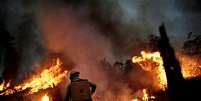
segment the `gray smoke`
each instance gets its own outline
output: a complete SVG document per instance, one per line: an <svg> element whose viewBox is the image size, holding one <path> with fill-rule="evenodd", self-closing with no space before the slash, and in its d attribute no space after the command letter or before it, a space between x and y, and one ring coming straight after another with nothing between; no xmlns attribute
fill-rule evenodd
<svg viewBox="0 0 201 101"><path fill-rule="evenodd" d="M185 38L188 32L200 33L201 31L199 30L200 24L200 1L196 0L191 1L185 0L186 1L180 0L177 1L173 0L156 0L152 1L146 0L102 0L92 4L93 5L91 9L96 9L92 11L96 17L94 18L98 24L102 27L105 32L103 34L111 39L113 43L114 47L114 53L119 55L124 54L123 56L129 54L133 49L132 47L138 48L138 42L141 42L149 36L149 34L158 34L158 27L163 21L167 28L167 30L172 42L177 46L178 45L180 46Z"/></svg>
<svg viewBox="0 0 201 101"><path fill-rule="evenodd" d="M142 29L143 30L136 33L140 33L143 37L148 35L149 34L154 33L152 34L158 33L157 27L162 23L160 22L165 22L167 29L169 35L171 39L171 41L177 45L182 44L183 41L186 37L188 32L199 33L201 33L200 28L199 30L200 24L200 19L201 13L200 4L201 4L199 0L190 0L192 1L187 0L183 1L184 0L176 0L178 1L172 0L165 0L167 1L161 0L156 0L152 1L146 0L118 0L121 7L123 11L123 15L124 15L122 20L124 24L128 25Z"/></svg>
<svg viewBox="0 0 201 101"><path fill-rule="evenodd" d="M27 74L33 70L33 68L32 67L35 62L39 61L42 56L42 50L43 50L41 37L38 26L37 25L37 21L39 1L37 0L14 0L16 1L10 0L8 0L4 2L4 12L6 12L3 18L4 18L5 27L8 31L15 39L13 42L14 42L16 48L19 53L20 57L20 68L14 67L13 68L14 71L18 72L19 75L17 76L16 77L17 80L20 80L24 78L26 74Z"/></svg>

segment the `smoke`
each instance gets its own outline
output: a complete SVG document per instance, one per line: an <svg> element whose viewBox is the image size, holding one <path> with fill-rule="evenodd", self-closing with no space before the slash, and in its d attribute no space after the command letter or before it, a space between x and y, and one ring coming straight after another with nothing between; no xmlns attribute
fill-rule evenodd
<svg viewBox="0 0 201 101"><path fill-rule="evenodd" d="M120 59L116 57L121 57L120 50L128 41L123 41L132 35L126 34L130 36L124 36L122 31L118 30L119 25L115 25L120 18L111 17L108 14L111 10L104 12L103 8L105 9L111 4L118 9L117 3L114 4L110 2L103 4L101 4L105 2L90 1L86 3L81 2L65 2L53 0L51 3L47 1L43 1L41 11L40 18L40 22L41 31L44 37L45 43L49 50L54 52L61 53L69 59L65 61L72 61L75 65L72 67L73 69L81 72L81 77L86 78L97 84L97 91L94 99L103 101L107 99L112 101L119 100L128 100L132 98L131 94L138 88L140 88L145 85L150 85L151 82L146 81L146 84L143 79L135 80L141 83L134 83L139 85L130 89L134 85L133 82L129 82L130 80L135 81L133 78L141 78L138 72L137 75L133 75L132 71L128 74L120 74L124 71L117 70L119 69L112 66L113 62ZM97 6L97 9L93 10L94 5ZM103 16L105 13L108 19ZM132 37L129 41L130 42L132 38L136 37ZM145 72L141 72L142 75ZM137 71L131 70L135 72Z"/></svg>
<svg viewBox="0 0 201 101"><path fill-rule="evenodd" d="M97 96L103 94L104 98L115 99L115 95L125 95L127 100L132 92L131 89L128 85L128 83L123 83L123 81L119 80L117 75L115 76L104 71L104 66L99 63L104 59L112 64L116 60L124 60L130 57L135 52L140 50L141 46L146 39L150 34L158 34L157 28L162 22L166 23L169 35L174 43L180 42L181 40L185 38L185 34L192 30L189 24L187 26L187 20L185 11L179 9L180 2L177 2L173 0L166 1L160 0L153 1L143 0L100 0L102 1L94 0L88 0L84 1L76 0L71 0L61 1L51 0L51 2L44 0L42 5L40 19L42 32L45 39L46 44L49 49L55 52L63 53L65 57L66 57L75 63L74 69L80 71L82 77L87 78L97 83L98 85L98 89ZM135 76L137 75L129 74L135 78L142 78L141 75ZM115 81L115 87L111 87ZM148 80L146 85L149 85L149 80ZM123 93L115 93L115 91L121 92ZM142 81L146 81L147 80L139 79ZM110 71L114 71L113 69ZM117 87L121 87L120 89ZM132 72L135 73L136 71Z"/></svg>
<svg viewBox="0 0 201 101"><path fill-rule="evenodd" d="M16 1L10 0L5 0L2 6L4 7L1 13L3 13L2 19L4 19L4 24L5 29L9 32L11 36L13 36L15 40L13 40L13 45L16 49L14 50L17 50L17 54L19 57L16 61L18 60L20 65L21 66L16 66L12 67L12 71L17 72L18 72L19 75L15 76L16 78L14 79L19 80L20 80L24 78L26 74L27 74L33 70L32 65L36 62L42 57L42 52L43 48L42 46L42 42L39 30L37 26L37 14L39 3L37 0L28 0L30 1L24 0L14 0Z"/></svg>
<svg viewBox="0 0 201 101"><path fill-rule="evenodd" d="M93 12L93 20L95 19L99 26L104 30L105 30L103 34L111 39L112 43L113 41L114 50L113 52L119 55L125 56L130 55L134 48L141 46L137 45L147 39L150 34L158 34L158 25L164 22L167 28L168 34L171 38L171 42L177 47L181 45L189 32L200 33L199 27L201 22L199 21L200 15L200 4L199 0L190 1L186 0L187 1L179 0L180 1L170 0L167 1L161 0L150 1L146 0L103 0L95 2L96 6L90 9L96 9Z"/></svg>
<svg viewBox="0 0 201 101"><path fill-rule="evenodd" d="M178 0L178 4L179 12L180 10L183 14L185 25L186 27L185 28L193 32L194 33L199 34L201 33L200 26L201 21L199 19L201 16L201 6L200 8L201 2L199 0L195 0L191 1L186 0L182 1L183 0Z"/></svg>
<svg viewBox="0 0 201 101"><path fill-rule="evenodd" d="M111 45L110 41L106 37L102 36L96 26L88 19L87 10L84 8L81 9L77 8L77 9L70 7L72 6L67 6L67 4L63 4L59 2L55 1L54 4L44 4L45 8L42 10L41 19L40 18L42 32L45 39L46 44L49 49L50 50L59 53L61 53L71 61L75 64L73 68L78 71L81 72L81 77L84 78L88 79L93 82L95 82L98 86L97 95L102 94L108 90L107 86L109 82L107 78L108 78L107 74L103 70L103 68L100 62L104 59L110 60L110 62L114 61L113 58L111 51Z"/></svg>
<svg viewBox="0 0 201 101"><path fill-rule="evenodd" d="M176 0L178 1L172 0L165 1L163 0L157 0L153 1L143 0L118 0L121 7L123 11L123 15L124 15L121 21L123 21L124 24L132 26L135 28L138 27L142 28L142 31L138 32L144 36L146 36L151 33L154 34L154 33L158 33L157 29L156 29L161 22L165 22L165 24L167 28L167 30L172 42L176 44L173 44L178 47L178 44L180 47L187 35L186 34L190 32L197 33L201 33L200 28L199 30L200 24L200 20L199 20L201 12L200 5L201 4L199 0L195 0L191 1L187 0Z"/></svg>

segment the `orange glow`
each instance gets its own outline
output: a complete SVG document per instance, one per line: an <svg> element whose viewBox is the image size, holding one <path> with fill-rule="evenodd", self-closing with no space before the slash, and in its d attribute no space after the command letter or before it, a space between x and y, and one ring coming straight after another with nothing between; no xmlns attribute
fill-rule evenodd
<svg viewBox="0 0 201 101"><path fill-rule="evenodd" d="M2 91L6 89L10 86L10 82L9 82L6 84L4 80L2 84L0 84L0 91Z"/></svg>
<svg viewBox="0 0 201 101"><path fill-rule="evenodd" d="M46 94L42 97L42 100L40 101L52 101L50 97Z"/></svg>
<svg viewBox="0 0 201 101"><path fill-rule="evenodd" d="M130 101L140 101L137 99L133 99Z"/></svg>
<svg viewBox="0 0 201 101"><path fill-rule="evenodd" d="M63 81L64 78L68 76L67 75L68 71L63 71L61 68L61 64L62 64L60 60L58 58L56 62L57 63L52 63L52 65L48 68L50 69L47 69L43 70L40 74L36 75L33 75L33 77L27 80L23 83L16 86L12 89L7 90L3 93L0 94L1 95L8 95L18 92L28 89L30 89L29 93L27 94L32 94L39 91L40 90L49 88L53 88Z"/></svg>
<svg viewBox="0 0 201 101"><path fill-rule="evenodd" d="M155 96L150 95L147 89L143 89L143 95L142 100L145 101L150 101L150 99L155 99Z"/></svg>
<svg viewBox="0 0 201 101"><path fill-rule="evenodd" d="M181 65L182 69L181 67L183 77L186 79L190 78L197 77L201 76L201 62L199 60L198 61L196 57L192 57L184 55L178 54L178 58L180 61Z"/></svg>
<svg viewBox="0 0 201 101"><path fill-rule="evenodd" d="M135 63L139 64L140 66L143 70L151 72L156 73L157 78L156 82L158 79L158 83L157 83L160 89L165 90L167 87L167 81L165 71L163 64L163 61L159 51L155 52L149 52L141 51L141 56L135 56L132 58L132 62ZM181 69L182 74L185 79L187 79L195 77L200 77L201 75L201 64L197 58L179 54L177 54L178 60L180 61Z"/></svg>
<svg viewBox="0 0 201 101"><path fill-rule="evenodd" d="M135 63L139 64L140 66L143 70L156 73L157 79L158 79L158 83L157 83L160 89L165 90L167 86L167 80L164 67L163 66L163 61L161 55L160 57L160 52L156 51L158 52L149 52L141 51L141 56L135 56L132 58L132 62Z"/></svg>
<svg viewBox="0 0 201 101"><path fill-rule="evenodd" d="M142 96L131 100L132 101L151 101L155 99L156 99L156 97L151 95L149 91L147 90L149 89L142 89Z"/></svg>
<svg viewBox="0 0 201 101"><path fill-rule="evenodd" d="M142 100L147 101L149 100L149 96L146 89L143 89L143 95Z"/></svg>

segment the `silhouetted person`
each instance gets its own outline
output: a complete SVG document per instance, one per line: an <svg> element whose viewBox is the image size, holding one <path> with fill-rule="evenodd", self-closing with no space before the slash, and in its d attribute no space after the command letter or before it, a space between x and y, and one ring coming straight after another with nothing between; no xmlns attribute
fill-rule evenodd
<svg viewBox="0 0 201 101"><path fill-rule="evenodd" d="M66 97L65 101L92 101L91 95L95 92L96 88L96 85L92 83L87 80L83 79L80 79L79 74L81 73L74 71L73 70L70 74L70 78L71 82L68 86L67 89Z"/></svg>

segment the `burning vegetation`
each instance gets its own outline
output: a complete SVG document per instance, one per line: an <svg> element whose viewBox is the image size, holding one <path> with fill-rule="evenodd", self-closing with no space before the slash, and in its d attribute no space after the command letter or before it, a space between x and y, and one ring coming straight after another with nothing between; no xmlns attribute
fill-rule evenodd
<svg viewBox="0 0 201 101"><path fill-rule="evenodd" d="M62 65L62 63L58 57L57 59L53 59L54 61L51 65L51 66L44 70L40 73L36 75L34 75L30 78L26 80L23 81L23 83L19 83L19 84L13 87L11 87L5 86L1 89L6 90L1 93L0 94L2 96L14 94L20 92L27 90L29 91L25 94L27 95L35 93L39 91L40 90L44 90L49 88L53 88L57 86L59 84L66 78L68 71L66 70L62 70L61 63ZM49 101L47 100L44 101ZM44 98L46 99L46 97Z"/></svg>
<svg viewBox="0 0 201 101"><path fill-rule="evenodd" d="M132 101L151 101L155 100L155 96L151 95L148 89L142 89L142 94L141 98L139 97L136 98L131 100Z"/></svg>
<svg viewBox="0 0 201 101"><path fill-rule="evenodd" d="M167 87L167 81L165 71L163 65L163 61L159 51L157 52L152 52L154 53L149 52L141 51L141 56L135 56L132 58L132 62L135 63L139 64L142 69L146 71L152 72L156 74L156 81L158 85L159 88L163 90L165 90Z"/></svg>
<svg viewBox="0 0 201 101"><path fill-rule="evenodd" d="M149 52L141 51L141 56L135 56L132 58L132 62L135 63L139 64L142 69L146 71L154 73L156 76L156 81L158 85L159 89L163 90L164 92L167 87L167 80L165 72L165 69L163 65L163 61L159 51L155 52ZM178 57L181 63L181 70L182 74L185 79L188 79L201 76L201 67L199 63L200 62L196 62L195 59L190 58L189 56L183 55L178 55Z"/></svg>
<svg viewBox="0 0 201 101"><path fill-rule="evenodd" d="M0 85L0 91L2 91L6 89L10 86L10 82L6 83L5 82L4 80Z"/></svg>

